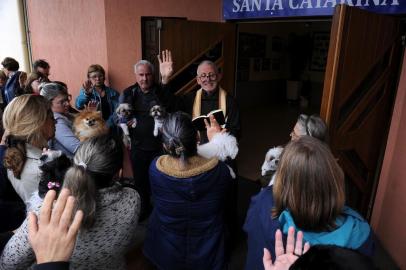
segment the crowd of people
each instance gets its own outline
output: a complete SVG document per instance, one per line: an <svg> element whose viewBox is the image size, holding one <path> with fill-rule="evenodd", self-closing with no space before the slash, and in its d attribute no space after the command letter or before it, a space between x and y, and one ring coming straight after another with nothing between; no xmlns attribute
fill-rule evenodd
<svg viewBox="0 0 406 270"><path fill-rule="evenodd" d="M135 244L137 224L146 219L147 229L142 252L156 269L227 269L238 227L237 216L237 171L235 159L238 152L238 141L241 131L239 110L236 100L220 86L221 75L215 63L206 60L197 65L196 80L201 89L178 97L170 83L173 73L172 53L166 49L158 56L160 81L155 80L154 66L144 59L135 63L135 84L119 92L105 84L106 72L102 66L95 64L89 66L86 78L72 108L71 96L65 83L50 79L50 64L41 59L34 62L32 74L21 72L15 59L7 57L1 62L3 69L0 73L0 87L2 102L2 138L0 144L0 214L1 218L0 269L69 269L126 269L126 254ZM284 147L274 180L252 198L243 228L247 235L248 249L245 269L307 269L337 267L345 267L339 256L346 258L360 269L369 269L374 249L373 233L367 222L355 211L346 206L344 174L328 145L328 127L317 115L300 115L290 135L292 140ZM87 110L99 112L111 132L80 141L74 134L73 123L76 114ZM120 128L121 121L116 111L120 104L130 104L134 118L124 120L128 128L131 143L124 145ZM221 126L213 115L205 121L206 131L197 131L192 119L219 109L224 113L225 124ZM66 170L54 162L56 173L49 179L45 179L44 166L49 159L56 160L62 156L69 160ZM154 132L157 123L150 111L157 106L167 113L157 136ZM124 159L129 155L134 178L124 183L121 177Z"/></svg>

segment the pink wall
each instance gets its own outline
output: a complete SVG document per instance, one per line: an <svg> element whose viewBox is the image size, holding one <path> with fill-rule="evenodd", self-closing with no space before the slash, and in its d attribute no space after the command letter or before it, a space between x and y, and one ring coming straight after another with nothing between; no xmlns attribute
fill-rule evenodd
<svg viewBox="0 0 406 270"><path fill-rule="evenodd" d="M89 65L96 63L100 64L105 68L109 85L119 91L134 83L133 65L141 58L141 16L185 17L192 20L213 21L222 21L222 2L218 0L193 1L187 0L81 0L68 1L46 0L27 0L28 17L31 34L31 38L33 59L44 58L51 64L51 80L57 80L66 82L72 95L76 97L83 82L86 78L86 71ZM124 176L131 176L131 170L127 161L124 167Z"/></svg>
<svg viewBox="0 0 406 270"><path fill-rule="evenodd" d="M215 21L222 21L222 10L221 1L217 0L194 1L186 0L96 0L55 1L54 0L28 0L27 5L31 38L33 59L44 58L51 64L51 79L66 82L72 95L76 96L86 76L86 71L89 65L96 63L101 64L106 70L108 79L112 87L120 91L134 82L133 66L141 57L141 16L185 17L192 20Z"/></svg>
<svg viewBox="0 0 406 270"><path fill-rule="evenodd" d="M406 162L406 64L406 53L403 62L403 69L395 103L385 155L374 206L371 224L375 232L385 248L394 259L401 269L406 269L406 232L405 228L406 220L406 172L405 168Z"/></svg>
<svg viewBox="0 0 406 270"><path fill-rule="evenodd" d="M33 59L44 58L51 64L51 80L65 81L68 85L70 93L76 96L82 83L86 78L86 72L89 65L97 63L101 64L108 72L107 57L104 0L86 0L64 1L44 0L38 1L32 0L27 2L32 51Z"/></svg>

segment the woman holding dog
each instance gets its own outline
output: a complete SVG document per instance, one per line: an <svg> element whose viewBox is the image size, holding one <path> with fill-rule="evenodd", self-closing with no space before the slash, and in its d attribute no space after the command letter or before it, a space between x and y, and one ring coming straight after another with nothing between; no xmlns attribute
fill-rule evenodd
<svg viewBox="0 0 406 270"><path fill-rule="evenodd" d="M96 107L96 109L102 113L102 117L106 122L109 128L115 128L115 123L114 114L116 110L119 103L119 93L112 88L105 85L105 71L101 65L95 64L88 67L87 78L77 98L75 104L77 109L82 110L86 107Z"/></svg>
<svg viewBox="0 0 406 270"><path fill-rule="evenodd" d="M358 250L367 255L373 255L373 236L372 231L367 222L356 212L345 205L345 189L344 174L327 145L319 140L309 136L301 136L287 145L284 150L277 171L274 185L263 189L259 194L253 197L246 218L244 229L248 236L248 251L246 265L246 269L263 269L262 256L264 247L268 249L275 259L275 230L280 229L285 236L290 226L303 232L304 240L312 245L319 244L329 244Z"/></svg>
<svg viewBox="0 0 406 270"><path fill-rule="evenodd" d="M82 210L83 214L82 226L76 242L70 263L72 269L89 269L122 270L126 269L125 255L134 242L136 226L137 225L140 206L140 197L134 189L126 188L116 183L116 178L123 162L123 146L120 140L116 139L109 135L103 135L91 138L83 143L77 151L73 160L74 165L68 169L64 178L63 187L68 189L76 199L76 209ZM28 221L26 219L7 244L0 258L1 269L28 269L35 261L35 254L28 241ZM38 214L42 201L33 204L34 213Z"/></svg>
<svg viewBox="0 0 406 270"><path fill-rule="evenodd" d="M74 154L77 150L80 145L80 141L74 134L72 130L73 116L69 113L70 105L70 99L66 88L62 85L58 83L48 83L44 85L43 84L40 94L50 101L52 110L56 123L56 128L55 137L50 142L50 148L60 150L64 153L69 157L73 157Z"/></svg>

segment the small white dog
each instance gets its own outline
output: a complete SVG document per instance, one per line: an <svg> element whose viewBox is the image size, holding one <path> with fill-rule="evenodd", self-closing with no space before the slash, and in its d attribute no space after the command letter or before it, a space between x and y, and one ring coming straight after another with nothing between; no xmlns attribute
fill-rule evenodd
<svg viewBox="0 0 406 270"><path fill-rule="evenodd" d="M150 110L150 116L152 116L154 120L154 129L153 134L156 138L157 137L159 132L163 125L166 115L166 111L164 107L159 105L154 105Z"/></svg>
<svg viewBox="0 0 406 270"><path fill-rule="evenodd" d="M126 146L130 146L131 142L129 130L127 125L128 121L133 120L132 126L130 127L135 128L137 124L137 120L136 119L133 115L133 110L131 105L127 103L122 103L117 107L116 112L117 115L119 119L119 125L122 130L124 134L123 139L123 141Z"/></svg>
<svg viewBox="0 0 406 270"><path fill-rule="evenodd" d="M265 178L269 179L271 175L272 176L270 180L269 185L273 185L276 170L277 170L280 158L280 156L283 150L283 147L279 146L278 147L274 147L268 150L266 154L264 162L261 168L261 175Z"/></svg>

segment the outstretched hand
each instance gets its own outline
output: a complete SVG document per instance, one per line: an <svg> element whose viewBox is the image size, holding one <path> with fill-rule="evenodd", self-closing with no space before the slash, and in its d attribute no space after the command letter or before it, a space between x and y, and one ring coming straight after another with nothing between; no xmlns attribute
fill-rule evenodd
<svg viewBox="0 0 406 270"><path fill-rule="evenodd" d="M83 88L85 92L85 94L89 95L91 94L93 90L92 89L93 85L92 87L92 82L90 80L86 80L82 85Z"/></svg>
<svg viewBox="0 0 406 270"><path fill-rule="evenodd" d="M302 248L303 242L303 234L300 230L297 234L296 241L295 240L295 230L293 227L289 227L286 248L286 253L283 244L281 231L278 229L275 234L275 255L276 257L273 264L270 252L265 248L264 249L263 262L265 270L288 270L293 263L303 254L309 251L310 245L307 241Z"/></svg>
<svg viewBox="0 0 406 270"><path fill-rule="evenodd" d="M91 100L87 103L88 104L84 106L84 110L92 112L94 112L98 110L99 102L95 100Z"/></svg>
<svg viewBox="0 0 406 270"><path fill-rule="evenodd" d="M173 74L173 64L171 52L170 50L164 50L163 52L162 50L161 56L159 53L157 57L159 62L159 67L162 80L162 84L167 84L171 75Z"/></svg>
<svg viewBox="0 0 406 270"><path fill-rule="evenodd" d="M68 189L63 189L60 194L53 209L53 203L57 193L53 190L48 191L46 195L41 209L39 223L37 216L31 212L29 213L28 226L29 233L28 235L29 241L35 253L38 265L40 263L62 261L68 261L72 254L75 245L76 239L83 217L83 212L80 210L77 211L72 222L72 216L75 203L74 197L70 196L70 193Z"/></svg>

